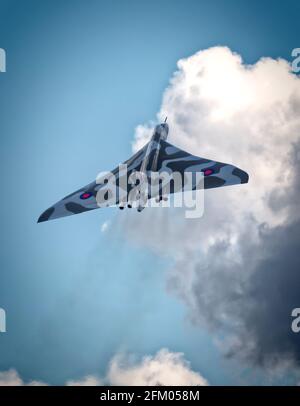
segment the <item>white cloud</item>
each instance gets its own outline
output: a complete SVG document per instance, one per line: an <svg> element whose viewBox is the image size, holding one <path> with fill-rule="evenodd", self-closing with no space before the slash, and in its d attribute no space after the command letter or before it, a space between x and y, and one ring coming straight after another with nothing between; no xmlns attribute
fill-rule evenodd
<svg viewBox="0 0 300 406"><path fill-rule="evenodd" d="M127 386L131 385L146 386L156 385L185 386L194 386L196 385L201 386L208 385L207 381L198 373L191 370L189 362L186 361L182 353L174 353L170 352L166 349L162 349L154 356L147 356L143 358L141 362L133 364L128 362L123 356L117 356L111 362L108 374L108 380L111 385L123 385Z"/></svg>
<svg viewBox="0 0 300 406"><path fill-rule="evenodd" d="M194 154L226 162L233 163L249 172L251 181L246 187L234 188L218 193L207 192L218 198L225 193L226 208L234 203L234 211L240 216L250 210L258 221L267 221L272 225L280 223L284 218L284 212L275 216L265 203L265 199L274 188L279 188L289 183L289 167L285 165L291 145L299 138L300 118L300 80L290 72L290 66L286 61L264 58L253 65L244 65L241 57L225 47L215 47L197 53L191 57L178 61L178 68L164 94L161 108L157 116L160 121L167 115L170 128L169 141ZM134 145L134 151L144 144L151 134L148 125L137 127Z"/></svg>
<svg viewBox="0 0 300 406"><path fill-rule="evenodd" d="M118 354L111 360L106 377L102 379L93 375L89 375L78 380L70 380L66 382L66 386L96 386L109 385L114 386L118 385L125 386L141 385L150 386L150 385L191 386L197 385L199 386L208 385L207 381L197 372L192 371L189 362L185 360L183 353L173 353L165 349L163 349L153 356L145 356L141 361L133 362L131 357L127 357L123 354ZM10 371L0 372L0 386L25 386L23 385L37 386L46 385L45 383L34 381L26 383L22 380L16 370L12 369Z"/></svg>
<svg viewBox="0 0 300 406"><path fill-rule="evenodd" d="M22 380L18 373L15 369L10 369L10 370L2 372L0 372L0 386L44 386L48 385L44 383L39 381L30 381L26 383Z"/></svg>

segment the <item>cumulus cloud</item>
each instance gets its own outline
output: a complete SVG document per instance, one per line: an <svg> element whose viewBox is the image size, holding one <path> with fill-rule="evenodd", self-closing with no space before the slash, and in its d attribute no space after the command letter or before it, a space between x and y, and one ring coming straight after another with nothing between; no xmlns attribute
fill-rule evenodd
<svg viewBox="0 0 300 406"><path fill-rule="evenodd" d="M192 371L189 362L186 361L182 353L172 353L165 349L161 349L155 356L145 356L140 363L129 363L123 356L116 357L112 360L108 374L108 381L113 385L122 385L126 386L130 385L147 386L157 385L176 386L201 386L208 385L207 381L197 372Z"/></svg>
<svg viewBox="0 0 300 406"><path fill-rule="evenodd" d="M107 374L103 379L93 375L89 375L78 380L70 380L66 382L66 386L100 386L104 385L117 386L117 385L124 386L142 385L147 386L157 385L170 386L203 386L209 384L199 373L192 370L189 362L185 360L184 354L171 352L166 349L162 349L152 356L146 356L139 361L133 361L132 357L128 357L123 354L117 354L110 362ZM44 383L36 381L25 383L14 369L4 372L0 372L0 386L22 386L26 385L35 386L45 385Z"/></svg>
<svg viewBox="0 0 300 406"><path fill-rule="evenodd" d="M163 95L162 104L157 116L159 122L167 115L170 128L169 141L196 155L233 164L247 171L250 176L249 184L210 190L205 193L205 213L201 219L185 219L180 210L148 209L138 216L130 212L126 218L118 218L123 231L130 239L172 259L173 265L169 272L168 288L187 302L191 319L196 323L207 326L224 337L222 345L227 354L243 357L257 366L283 365L290 361L297 365L299 361L300 340L293 336L290 329L290 313L293 306L299 307L300 289L298 272L299 264L297 253L300 247L299 224L299 212L300 102L300 79L291 72L290 64L282 59L263 58L253 65L246 65L240 56L226 47L215 47L197 53L178 62L178 68ZM137 127L132 149L137 150L149 139L152 123Z"/></svg>
<svg viewBox="0 0 300 406"><path fill-rule="evenodd" d="M15 369L10 369L10 370L2 372L0 372L0 386L45 386L48 385L44 383L39 381L30 381L26 383L24 382Z"/></svg>

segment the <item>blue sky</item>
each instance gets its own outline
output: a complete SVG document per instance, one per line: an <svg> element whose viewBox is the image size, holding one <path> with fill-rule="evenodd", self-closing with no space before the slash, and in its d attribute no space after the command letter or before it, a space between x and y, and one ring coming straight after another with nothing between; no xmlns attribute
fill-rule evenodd
<svg viewBox="0 0 300 406"><path fill-rule="evenodd" d="M7 334L0 334L0 371L15 367L24 379L39 379L56 385L89 374L103 374L112 356L119 351L128 351L138 355L151 354L164 347L184 353L195 371L199 371L213 384L243 383L243 378L238 374L250 374L252 382L256 382L256 374L221 357L208 332L189 323L184 304L165 290L165 270L170 264L145 249L135 247L112 231L101 233L101 224L119 214L112 208L41 224L35 224L41 212L62 197L93 180L99 171L111 169L130 156L134 130L138 124L155 119L163 93L179 59L214 45L226 45L241 54L247 63L253 63L263 56L290 58L291 50L299 45L298 1L279 2L275 1L112 1L11 1L0 1L0 47L7 51L7 72L0 75L0 117L2 190L0 276L0 305L7 313Z"/></svg>

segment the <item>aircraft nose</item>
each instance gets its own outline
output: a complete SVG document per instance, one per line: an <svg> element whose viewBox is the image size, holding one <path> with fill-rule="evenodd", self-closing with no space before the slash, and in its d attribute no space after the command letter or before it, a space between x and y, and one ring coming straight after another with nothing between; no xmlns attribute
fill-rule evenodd
<svg viewBox="0 0 300 406"><path fill-rule="evenodd" d="M169 127L167 123L163 123L162 126L167 133L168 133L169 129Z"/></svg>

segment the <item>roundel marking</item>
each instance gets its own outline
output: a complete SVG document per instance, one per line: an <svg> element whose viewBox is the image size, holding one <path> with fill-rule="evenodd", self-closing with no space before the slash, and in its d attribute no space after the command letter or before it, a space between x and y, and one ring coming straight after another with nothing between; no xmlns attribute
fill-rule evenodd
<svg viewBox="0 0 300 406"><path fill-rule="evenodd" d="M80 199L85 200L91 197L92 195L93 194L89 192L85 192L80 195Z"/></svg>
<svg viewBox="0 0 300 406"><path fill-rule="evenodd" d="M204 175L204 176L208 176L212 174L213 172L213 170L211 169L206 169L203 171Z"/></svg>

